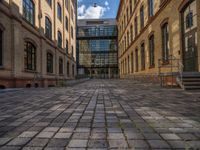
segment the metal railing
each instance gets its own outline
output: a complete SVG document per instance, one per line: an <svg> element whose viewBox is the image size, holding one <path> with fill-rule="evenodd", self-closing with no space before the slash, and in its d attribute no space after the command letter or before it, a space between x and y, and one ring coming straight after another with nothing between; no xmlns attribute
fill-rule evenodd
<svg viewBox="0 0 200 150"><path fill-rule="evenodd" d="M166 59L162 58L158 60L158 73L160 78L160 82L161 86L166 86L166 85L165 81L166 77L171 77L171 86L172 88L175 84L174 83L174 77L179 78L179 84L182 84L183 72L183 67L184 67L180 59L179 59L172 55L171 55Z"/></svg>

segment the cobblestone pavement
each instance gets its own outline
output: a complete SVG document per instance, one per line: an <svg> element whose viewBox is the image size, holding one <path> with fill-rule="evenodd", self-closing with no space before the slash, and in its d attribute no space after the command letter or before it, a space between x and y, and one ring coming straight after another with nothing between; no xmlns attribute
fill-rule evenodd
<svg viewBox="0 0 200 150"><path fill-rule="evenodd" d="M185 149L190 148L196 150L200 148L200 92L186 92L179 89L162 89L158 86L148 84L144 84L129 80L92 80L81 84L65 88L37 89L28 89L2 93L0 95L0 150L13 150L19 149L28 150L39 150L43 149L48 150L104 150L109 149L130 150L134 149L138 150L159 149Z"/></svg>

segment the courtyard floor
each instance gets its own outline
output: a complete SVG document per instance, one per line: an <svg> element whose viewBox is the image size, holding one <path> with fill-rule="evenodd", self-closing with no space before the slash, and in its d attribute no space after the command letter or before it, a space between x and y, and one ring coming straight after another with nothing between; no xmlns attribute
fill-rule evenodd
<svg viewBox="0 0 200 150"><path fill-rule="evenodd" d="M64 88L36 89L20 89L15 91L1 92L0 95L0 150L15 150L19 149L28 150L83 150L99 150L114 149L125 150L174 149L200 149L200 92L188 92L177 89L163 89L156 85L140 83L132 80L91 80L86 82L72 86Z"/></svg>

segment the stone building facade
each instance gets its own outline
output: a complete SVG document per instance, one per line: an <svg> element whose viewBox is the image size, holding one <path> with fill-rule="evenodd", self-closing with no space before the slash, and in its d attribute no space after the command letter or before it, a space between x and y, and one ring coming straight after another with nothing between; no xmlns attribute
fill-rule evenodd
<svg viewBox="0 0 200 150"><path fill-rule="evenodd" d="M120 77L123 78L129 78L136 77L149 80L152 79L156 81L161 68L164 73L171 72L178 72L182 69L185 72L200 72L200 0L126 0L128 1L121 0L117 16L118 32L119 59ZM176 61L177 66L172 63L172 61Z"/></svg>
<svg viewBox="0 0 200 150"><path fill-rule="evenodd" d="M67 79L73 79L76 74L76 32L76 0L2 0L0 3L0 88L19 87L42 87L55 86L57 83Z"/></svg>

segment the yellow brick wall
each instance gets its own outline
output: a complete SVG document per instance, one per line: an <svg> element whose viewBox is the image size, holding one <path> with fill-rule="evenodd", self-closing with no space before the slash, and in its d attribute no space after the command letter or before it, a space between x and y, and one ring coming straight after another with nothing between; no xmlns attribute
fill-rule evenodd
<svg viewBox="0 0 200 150"><path fill-rule="evenodd" d="M121 2L122 8L118 13L118 18L117 18L119 33L118 41L119 47L119 59L120 73L121 77L141 74L145 75L152 74L158 74L158 59L162 59L162 41L161 26L162 22L166 19L168 20L169 28L169 44L170 54L174 56L178 59L182 59L181 52L182 54L181 33L181 20L180 18L181 14L179 10L180 5L182 4L184 0L166 0L166 5L162 8L159 0L154 0L154 16L149 20L148 13L148 0L140 0L132 7L134 12L131 16L128 25L126 25L125 30L121 30L122 22L124 19L124 14L126 17L126 8L129 8L129 2L125 3ZM132 52L133 52L135 58L135 51L138 47L139 68L139 72L129 73L123 73L123 69L121 63L126 60L130 57ZM152 32L154 33L155 43L155 68L149 68L149 36ZM125 50L123 41L125 40L125 35L127 38L127 32L130 31L131 24L133 25L133 40L131 44ZM141 44L143 41L145 44L145 70L141 71ZM144 22L144 28L140 30L140 9L143 4L144 8L144 15L145 13ZM134 27L134 21L136 15L138 19L138 32L139 34L136 38L134 35L135 34ZM128 66L126 62L124 71L128 69ZM169 72L169 69L164 69L164 72ZM197 0L197 6L199 9L199 1ZM135 60L134 61L134 68L136 68ZM200 33L198 27L198 36ZM198 19L198 24L199 23L200 19ZM198 42L200 39L198 37ZM172 71L177 71L176 69ZM199 47L198 50L200 52ZM199 17L199 11L198 14Z"/></svg>

